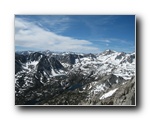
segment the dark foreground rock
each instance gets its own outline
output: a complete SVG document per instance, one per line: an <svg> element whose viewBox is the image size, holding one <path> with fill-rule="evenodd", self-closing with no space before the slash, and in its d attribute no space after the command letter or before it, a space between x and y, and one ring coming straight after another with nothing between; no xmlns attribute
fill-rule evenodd
<svg viewBox="0 0 150 120"><path fill-rule="evenodd" d="M135 78L131 78L133 79L128 81L127 82L120 86L119 87L115 93L110 97L103 99L101 102L102 105L135 105Z"/></svg>
<svg viewBox="0 0 150 120"><path fill-rule="evenodd" d="M67 86L60 83L62 81L53 82L44 86L43 85L36 87L32 88L28 91L24 91L23 93L19 94L17 94L16 98L16 104L33 105L135 105L135 78L132 78L132 79L125 82L120 79L121 82L119 84L115 82L114 83L108 86L110 87L106 86L101 90L99 89L97 90L96 86L108 85L107 84L108 80L114 79L113 80L113 81L118 80L118 77L117 77L113 75L109 75L104 77L100 77L98 81L97 79L96 81L92 78L91 78L86 82L81 80L84 80L83 76L82 76L75 74L70 76L70 78L66 78L66 81L64 81L64 84L68 84ZM99 99L103 96L114 89L117 89L112 95L102 99ZM78 75L78 79L74 80Z"/></svg>
<svg viewBox="0 0 150 120"><path fill-rule="evenodd" d="M105 90L108 92L99 92L99 94L89 94L89 91L92 89L88 89L88 88L82 91L79 89L74 90L76 91L70 91L63 94L54 98L53 100L49 100L47 104L51 104L55 105L57 103L59 105L135 105L135 78L133 78L133 79L126 82L122 85L114 85L111 89ZM101 96L110 91L113 89L116 89L118 87L117 91L111 96L104 99L100 100L100 96ZM85 85L88 86L88 85L89 84Z"/></svg>

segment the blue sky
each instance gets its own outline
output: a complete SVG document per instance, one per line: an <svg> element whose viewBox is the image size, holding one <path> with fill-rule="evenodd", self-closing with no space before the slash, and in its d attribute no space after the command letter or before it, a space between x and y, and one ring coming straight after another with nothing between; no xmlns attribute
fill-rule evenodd
<svg viewBox="0 0 150 120"><path fill-rule="evenodd" d="M133 15L16 15L15 18L15 45L16 51L31 50L35 51L44 50L48 50L62 52L67 51L87 53L98 53L103 51L107 49L111 49L119 52L123 51L128 53L130 52L134 52L135 50L135 16Z"/></svg>

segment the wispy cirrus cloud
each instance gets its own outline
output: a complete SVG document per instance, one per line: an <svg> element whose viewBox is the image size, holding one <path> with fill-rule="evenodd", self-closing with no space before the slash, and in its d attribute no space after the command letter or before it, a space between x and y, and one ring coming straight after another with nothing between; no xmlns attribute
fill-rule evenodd
<svg viewBox="0 0 150 120"><path fill-rule="evenodd" d="M107 39L103 39L98 41L102 42L109 43L111 42L111 41Z"/></svg>
<svg viewBox="0 0 150 120"><path fill-rule="evenodd" d="M110 49L118 51L122 52L120 51L129 52L133 52L135 48L134 46L135 46L134 40L133 42L128 42L127 40L115 38L102 38L98 40L97 41L101 42L101 47L100 45L101 49L105 50L103 49ZM124 47L125 46L127 47Z"/></svg>
<svg viewBox="0 0 150 120"><path fill-rule="evenodd" d="M98 40L95 40L93 41L97 41L105 43L114 43L115 41L116 44L120 44L133 45L134 41L133 43L127 41L127 40L115 38L102 38Z"/></svg>
<svg viewBox="0 0 150 120"><path fill-rule="evenodd" d="M56 33L52 31L44 29L42 25L37 25L37 23L20 18L15 18L15 45L21 47L28 48L26 49L31 48L41 50L45 50L60 51L66 51L83 52L98 52L101 50L98 48L93 46L91 42L87 41L88 40L77 39L70 37L59 35ZM49 23L53 26L54 25L56 29L57 22L55 21L56 23L53 22ZM61 23L62 22L68 20L63 18L61 22L60 21L57 23Z"/></svg>
<svg viewBox="0 0 150 120"><path fill-rule="evenodd" d="M65 16L62 16L58 15L60 16L54 15L56 16L44 16L39 19L40 20L39 23L45 25L43 26L47 26L48 30L49 28L51 32L52 31L56 33L61 33L67 30L70 26L70 24L69 24L71 20L69 17Z"/></svg>
<svg viewBox="0 0 150 120"><path fill-rule="evenodd" d="M108 32L108 28L109 30L114 24L117 18L117 16L109 15L102 15L98 17L96 16L91 16L94 18L90 20L83 19L85 20L83 20L86 25L88 26L91 31L92 34L94 35L99 34L99 31L102 36L107 30Z"/></svg>
<svg viewBox="0 0 150 120"><path fill-rule="evenodd" d="M61 33L66 31L70 26L70 22L71 20L68 16L54 15L25 15L21 16L23 15L18 15L17 18L23 19L23 20L31 23L31 22L38 26L43 28L43 29L57 33Z"/></svg>

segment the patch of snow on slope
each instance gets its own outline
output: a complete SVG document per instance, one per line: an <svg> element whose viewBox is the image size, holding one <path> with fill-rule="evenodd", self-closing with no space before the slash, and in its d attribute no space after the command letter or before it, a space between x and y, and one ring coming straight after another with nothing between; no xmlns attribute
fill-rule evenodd
<svg viewBox="0 0 150 120"><path fill-rule="evenodd" d="M70 66L70 64L66 63L60 63L66 68Z"/></svg>
<svg viewBox="0 0 150 120"><path fill-rule="evenodd" d="M57 76L58 74L57 75L53 69L52 68L52 72L51 70L53 76Z"/></svg>
<svg viewBox="0 0 150 120"><path fill-rule="evenodd" d="M53 68L51 72L52 74L52 76L58 76L65 75L64 71L62 70L57 71L60 73L56 73Z"/></svg>
<svg viewBox="0 0 150 120"><path fill-rule="evenodd" d="M115 89L110 91L104 94L99 98L101 99L99 100L104 99L111 96L115 93L118 88Z"/></svg>
<svg viewBox="0 0 150 120"><path fill-rule="evenodd" d="M31 71L31 68L28 66L33 66L35 69L36 65L40 62L38 61L30 61L32 62L27 62L24 67L24 69L29 69L27 70Z"/></svg>
<svg viewBox="0 0 150 120"><path fill-rule="evenodd" d="M105 84L103 84L96 86L97 87L93 90L94 92L94 94L96 94L100 92L105 90Z"/></svg>

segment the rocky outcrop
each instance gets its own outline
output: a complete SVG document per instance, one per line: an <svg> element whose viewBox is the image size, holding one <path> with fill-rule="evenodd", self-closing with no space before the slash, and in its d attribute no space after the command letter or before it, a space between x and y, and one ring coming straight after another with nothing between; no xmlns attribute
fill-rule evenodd
<svg viewBox="0 0 150 120"><path fill-rule="evenodd" d="M38 105L135 105L135 78L133 78L130 80L126 82L120 81L120 84L119 84L115 82L112 83L111 87L109 87L105 86L105 87L101 89L97 89L97 92L95 88L97 86L105 85L104 84L108 82L108 78L110 79L114 79L114 81L118 79L118 77L111 75L99 78L99 80L97 81L93 81L95 80L91 78L89 81L90 82L84 82L84 79L82 75L81 76L76 74L69 76L68 80L62 82L64 82L63 84L58 82L61 82L59 81L54 83L50 85L44 86L36 89L36 91L29 92L26 96L24 102L24 104L28 104L27 105L35 103L33 104ZM107 96L103 98L101 97L113 90L116 89L116 91L111 95L107 97ZM78 79L76 79L77 81L74 80L78 75Z"/></svg>
<svg viewBox="0 0 150 120"><path fill-rule="evenodd" d="M135 105L135 77L130 80L124 83L123 85L117 86L118 88L116 92L111 96L102 100L101 103L103 105Z"/></svg>

